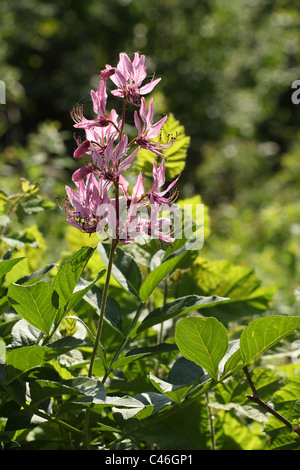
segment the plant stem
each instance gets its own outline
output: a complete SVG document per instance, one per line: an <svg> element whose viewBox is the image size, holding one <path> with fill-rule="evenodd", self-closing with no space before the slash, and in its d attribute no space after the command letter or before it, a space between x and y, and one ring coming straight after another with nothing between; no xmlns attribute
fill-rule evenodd
<svg viewBox="0 0 300 470"><path fill-rule="evenodd" d="M118 243L118 239L113 239L111 245L106 277L105 283L102 295L100 312L97 326L97 330L89 368L88 375L91 378L93 374L93 369L96 358L99 342L100 344L101 335L103 327L104 317L109 286L114 256ZM89 445L88 434L90 418L91 410L87 408L83 430L84 440L85 449L89 449Z"/></svg>
<svg viewBox="0 0 300 470"><path fill-rule="evenodd" d="M296 432L300 437L300 428L296 427L293 427L292 423L290 422L285 418L277 412L260 398L256 389L253 383L248 369L246 365L243 369L247 378L249 384L251 388L253 394L251 395L248 394L246 395L250 400L259 405L270 413L287 426L290 430ZM299 441L299 438L295 439Z"/></svg>
<svg viewBox="0 0 300 470"><path fill-rule="evenodd" d="M211 441L211 450L215 450L215 440L214 427L213 418L210 406L209 405L209 395L208 390L205 394L206 402L208 417L208 421L210 433Z"/></svg>
<svg viewBox="0 0 300 470"><path fill-rule="evenodd" d="M110 280L113 262L115 251L118 244L118 239L112 241L107 270L106 279L103 291L101 303L101 307L97 327L97 331L95 339L95 342L92 354L88 373L88 377L92 377L93 369L100 340L103 326L105 310Z"/></svg>
<svg viewBox="0 0 300 470"><path fill-rule="evenodd" d="M130 337L130 332L134 329L139 318L144 305L145 304L141 303L138 308L136 314L134 318L127 334L123 339L115 353L109 366L103 378L102 383L104 384L112 369L112 367L114 363L118 358L120 354L126 345Z"/></svg>

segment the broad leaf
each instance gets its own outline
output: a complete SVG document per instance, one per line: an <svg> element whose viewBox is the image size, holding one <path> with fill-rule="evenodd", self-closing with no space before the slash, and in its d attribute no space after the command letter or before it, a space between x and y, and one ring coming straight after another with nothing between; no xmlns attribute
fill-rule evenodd
<svg viewBox="0 0 300 470"><path fill-rule="evenodd" d="M240 348L243 361L247 364L254 360L258 356L268 349L272 347L285 337L290 334L296 329L300 327L300 317L294 317L274 315L260 318L251 322L242 332L240 340Z"/></svg>
<svg viewBox="0 0 300 470"><path fill-rule="evenodd" d="M151 271L146 278L141 286L139 294L141 298L145 303L152 293L162 280L175 269L179 267L182 262L184 261L185 257L190 256L190 250L193 250L193 247L197 240L190 240L192 241L185 242L178 250L169 252L167 251L168 256L164 259L162 263Z"/></svg>
<svg viewBox="0 0 300 470"><path fill-rule="evenodd" d="M183 399L185 395L191 387L191 385L175 384L169 383L155 376L154 374L150 373L149 379L152 384L159 392L163 394L167 397L174 402L179 404Z"/></svg>
<svg viewBox="0 0 300 470"><path fill-rule="evenodd" d="M103 269L101 270L100 270L96 277L93 281L89 282L81 278L79 280L71 296L67 305L67 308L65 308L65 314L67 313L76 306L79 302L88 292L105 273L106 271L107 270Z"/></svg>
<svg viewBox="0 0 300 470"><path fill-rule="evenodd" d="M11 382L22 375L35 368L45 364L62 354L64 354L71 350L83 345L84 342L74 337L64 337L49 346L36 346L38 345L22 347L6 351L6 361L7 383Z"/></svg>
<svg viewBox="0 0 300 470"><path fill-rule="evenodd" d="M19 257L17 258L2 260L0 263L0 278L3 276L12 269L14 265L20 262L25 257Z"/></svg>
<svg viewBox="0 0 300 470"><path fill-rule="evenodd" d="M125 289L135 295L137 294L141 285L142 279L141 273L139 267L131 255L120 248L117 248L112 268L112 275L119 284ZM110 249L110 245L102 243L99 243L97 249L106 267L108 266L109 255Z"/></svg>
<svg viewBox="0 0 300 470"><path fill-rule="evenodd" d="M58 317L58 322L62 319L65 313L65 308L71 298L78 281L86 265L94 252L94 248L90 247L83 247L78 251L74 254L65 262L61 265L58 271L54 281L54 289L57 293L59 297L59 301L60 313Z"/></svg>
<svg viewBox="0 0 300 470"><path fill-rule="evenodd" d="M19 315L26 320L33 326L48 335L50 332L52 325L57 313L57 307L55 306L52 287L46 283L41 281L34 284L28 285L20 285L12 283L9 287L8 292L8 298L11 304Z"/></svg>
<svg viewBox="0 0 300 470"><path fill-rule="evenodd" d="M137 330L138 333L152 326L162 322L169 319L177 317L191 311L213 306L220 302L228 300L228 299L216 296L206 297L194 295L183 297L166 304L161 307L154 310L148 315L146 316Z"/></svg>
<svg viewBox="0 0 300 470"><path fill-rule="evenodd" d="M219 321L212 317L206 318L189 317L182 320L177 324L175 336L175 340L183 356L204 368L213 379L217 381L219 377L219 363L227 351L229 342L227 332L225 328Z"/></svg>
<svg viewBox="0 0 300 470"><path fill-rule="evenodd" d="M105 314L104 318L109 324L123 335L124 335L122 328L122 311L117 301L112 297L108 296L106 301ZM84 294L84 300L90 304L94 308L95 308L98 315L100 314L101 305L102 297L102 291L99 287L94 285L89 291Z"/></svg>
<svg viewBox="0 0 300 470"><path fill-rule="evenodd" d="M174 344L164 343L153 346L137 348L131 350L127 352L126 356L119 359L113 364L112 369L123 367L128 364L142 357L154 356L162 353L166 353L178 350L178 347Z"/></svg>

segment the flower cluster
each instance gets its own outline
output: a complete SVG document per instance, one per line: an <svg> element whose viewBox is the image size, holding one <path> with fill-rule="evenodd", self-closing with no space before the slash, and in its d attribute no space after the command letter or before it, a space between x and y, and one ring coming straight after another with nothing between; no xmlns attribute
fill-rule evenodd
<svg viewBox="0 0 300 470"><path fill-rule="evenodd" d="M72 109L71 115L76 129L83 129L85 133L85 140L75 137L77 147L74 153L74 158L79 159L87 155L90 161L74 172L72 178L77 191L66 185L67 198L64 199L64 209L67 215L67 223L87 233L97 232L118 240L125 245L139 236L152 236L168 242L174 241L171 231L172 227L171 214L177 214L172 204L177 193L174 187L178 178L169 185L166 189L162 189L165 183L165 162L163 158L159 166L153 157L153 187L146 190L141 172L132 188L124 174L131 166L138 152L141 148L150 150L154 155L164 158L165 156L162 152L172 144L172 139L164 144L159 137L161 129L167 118L167 115L153 124L154 109L152 97L147 108L144 95L149 94L161 79L153 79L149 83L142 85L146 77L145 56L135 53L132 62L126 53L120 53L117 67L106 66L100 75L100 83L97 91L91 90L91 97L95 119L85 119L82 106ZM121 118L113 108L109 113L106 108L108 99L106 83L109 78L117 88L112 90L111 94L123 99L123 110ZM137 136L129 142L128 136L123 132L125 121L126 109L129 104L137 108L134 112L134 120ZM170 215L161 217L162 210Z"/></svg>

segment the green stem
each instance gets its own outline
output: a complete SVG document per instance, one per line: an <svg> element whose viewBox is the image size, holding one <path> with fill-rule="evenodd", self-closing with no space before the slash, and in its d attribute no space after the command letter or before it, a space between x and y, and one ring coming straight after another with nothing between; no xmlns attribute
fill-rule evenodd
<svg viewBox="0 0 300 470"><path fill-rule="evenodd" d="M101 307L97 327L97 331L95 341L88 372L88 377L92 377L93 369L100 340L103 327L104 317L105 311L108 292L111 274L114 256L116 248L118 244L118 239L112 241L109 258L105 283L102 296Z"/></svg>
<svg viewBox="0 0 300 470"><path fill-rule="evenodd" d="M215 439L213 418L211 410L211 408L209 405L209 394L207 391L205 394L206 402L208 417L209 426L211 439L211 450L215 450Z"/></svg>
<svg viewBox="0 0 300 470"><path fill-rule="evenodd" d="M131 331L135 328L137 322L143 307L144 307L144 303L141 303L138 308L136 314L134 318L127 334L123 339L114 355L108 368L104 376L102 381L103 383L104 384L108 376L112 369L112 367L114 363L118 358L118 357L129 340Z"/></svg>
<svg viewBox="0 0 300 470"><path fill-rule="evenodd" d="M105 310L112 269L114 256L118 243L118 239L113 239L111 245L106 277L105 283L102 295L101 305L99 317L97 326L97 330L93 349L88 373L88 377L92 377L95 362L98 348L100 341L103 327ZM91 410L87 408L83 430L85 448L89 450L89 442L88 435L90 419Z"/></svg>
<svg viewBox="0 0 300 470"><path fill-rule="evenodd" d="M51 416L40 410L36 407L32 407L32 406L22 402L18 397L11 389L9 386L2 382L1 381L1 386L7 393L20 407L25 409L29 411L33 414L38 416L50 422L52 422L65 429L70 432L83 435L82 434L82 432L78 429L67 423L55 417Z"/></svg>

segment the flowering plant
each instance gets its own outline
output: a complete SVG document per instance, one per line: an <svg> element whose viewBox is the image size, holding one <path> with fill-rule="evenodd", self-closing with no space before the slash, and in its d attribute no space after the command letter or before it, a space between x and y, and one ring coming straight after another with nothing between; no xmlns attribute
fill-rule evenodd
<svg viewBox="0 0 300 470"><path fill-rule="evenodd" d="M248 366L270 348L300 327L300 316L269 315L270 292L262 287L251 269L221 261L210 262L199 256L197 241L201 237L178 236L177 227L172 227L180 211L175 204L177 176L166 188L166 163L170 151L175 151L181 136L165 136L166 116L154 123L153 98L147 107L144 96L159 83L159 78L143 84L146 77L145 58L136 53L132 61L122 52L117 67L108 66L101 72L98 90L90 92L96 118L87 120L80 106L71 112L76 128L85 132L84 140L76 136L75 160L81 161L86 155L89 160L73 173L74 189L66 185L67 198L63 202L68 225L96 238L98 258L94 245L82 246L70 258L7 281L14 268L25 259L7 250L0 262L1 315L0 332L0 404L1 444L4 448L45 449L138 449L181 450L200 449L225 449L233 443L237 446L246 433L246 440L254 438L247 423L257 419L272 438L271 448L299 446L300 433L296 381L281 386L278 395L273 391L280 378L270 368L256 368L251 375ZM16 211L44 206L36 194L38 187L23 180L22 191L14 196L2 194L11 214ZM148 188L141 170L134 180L129 168L150 152L152 180ZM110 93L123 102L121 118L115 110L107 111L107 83L109 79L117 88ZM0 234L7 244L33 242L29 235L5 232L2 226ZM137 136L131 138L124 132L128 106L134 109L133 120ZM277 410L259 396L259 391L272 393ZM247 323L237 339L237 314ZM233 436L226 434L227 419L233 419L229 431L236 430ZM270 420L256 410L258 405L271 416ZM256 406L244 406L245 394ZM111 463L109 455L105 452L105 463ZM141 237L144 243L132 243ZM284 431L272 419L284 425ZM171 463L166 454L164 463ZM48 282L41 279L48 274Z"/></svg>
<svg viewBox="0 0 300 470"><path fill-rule="evenodd" d="M97 117L91 120L84 118L82 107L72 110L72 117L75 122L74 128L85 130L85 139L82 143L80 138L76 138L77 146L73 156L77 159L90 155L90 162L75 171L72 177L78 192L67 186L66 190L69 202L74 209L70 209L67 200L63 201L68 223L87 233L103 233L125 245L138 237L150 235L166 242L173 242L171 217L159 217L162 209L170 214L177 214L171 203L176 199L177 190L170 192L178 180L178 176L166 189L161 190L165 183L165 156L162 152L175 141L171 138L164 144L159 140L155 140L167 119L167 115L153 125L154 106L152 98L147 109L144 95L152 91L161 79L152 80L147 84L141 86L146 77L145 57L135 53L132 63L126 53L121 53L118 65L114 68L109 65L100 74L101 80L97 91L91 90L93 109ZM153 158L153 185L151 189L145 189L143 177L140 172L131 192L130 185L124 174L132 166L134 159L141 148L147 149L163 159L159 167ZM113 108L109 114L106 109L107 103L106 79L111 79L118 88L110 92L123 100L123 107L121 119ZM130 141L124 130L126 111L128 103L139 109L134 111L134 121L138 135Z"/></svg>

